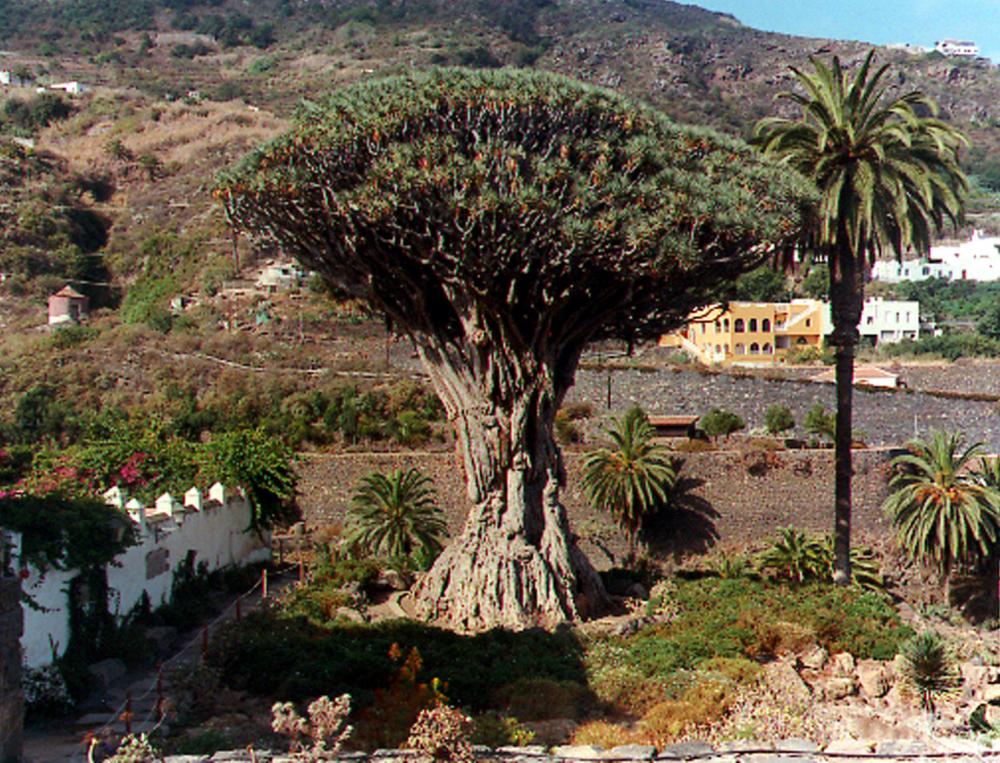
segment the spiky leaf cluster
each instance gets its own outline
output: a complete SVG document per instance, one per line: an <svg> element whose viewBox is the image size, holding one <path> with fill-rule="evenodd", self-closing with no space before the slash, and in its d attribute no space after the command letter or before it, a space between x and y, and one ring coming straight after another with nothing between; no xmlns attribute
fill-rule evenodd
<svg viewBox="0 0 1000 763"><path fill-rule="evenodd" d="M442 549L441 539L448 533L441 511L436 504L432 480L415 468L404 470L395 470L388 474L372 473L364 477L354 492L349 513L350 525L347 540L373 553L382 553L392 557L405 557L417 552L434 557Z"/></svg>
<svg viewBox="0 0 1000 763"><path fill-rule="evenodd" d="M930 564L945 576L956 565L990 553L1000 535L1000 492L968 469L974 457L981 452L979 443L965 448L960 433L932 432L928 440L915 440L909 443L909 453L893 458L894 474L889 484L893 491L883 504L883 509L896 527L900 546L915 561Z"/></svg>
<svg viewBox="0 0 1000 763"><path fill-rule="evenodd" d="M611 447L602 447L588 454L584 462L583 489L594 508L608 511L618 524L634 539L647 516L668 503L670 493L677 480L677 472L667 448L652 441L654 432L645 413L639 407L633 407L619 420L615 420L607 433L612 441Z"/></svg>
<svg viewBox="0 0 1000 763"><path fill-rule="evenodd" d="M773 118L760 121L754 132L764 152L779 157L815 182L821 194L814 233L815 243L854 258L872 259L884 252L901 256L908 246L927 252L934 229L960 217L968 184L959 164L959 151L968 141L958 129L937 118L937 104L918 90L895 96L884 82L888 64L875 69L873 50L853 74L835 56L830 64L812 58L813 72L791 68L802 91L781 94L801 108L801 120Z"/></svg>
<svg viewBox="0 0 1000 763"><path fill-rule="evenodd" d="M800 179L759 157L742 144L705 130L678 127L658 112L615 94L551 74L521 70L475 71L445 69L381 80L341 89L321 101L301 107L294 129L253 153L221 181L218 191L234 224L271 239L328 278L369 301L415 333L461 334L461 321L471 313L502 316L497 325L524 348L580 342L602 333L638 338L680 321L692 306L705 302L711 287L759 262L766 253L794 238L800 222L800 208L812 193Z"/></svg>

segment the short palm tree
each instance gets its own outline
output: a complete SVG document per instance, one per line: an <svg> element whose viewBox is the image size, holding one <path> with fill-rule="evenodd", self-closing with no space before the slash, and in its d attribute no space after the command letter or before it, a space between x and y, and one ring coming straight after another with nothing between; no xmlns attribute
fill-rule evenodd
<svg viewBox="0 0 1000 763"><path fill-rule="evenodd" d="M988 554L1000 535L1000 491L984 482L983 477L968 470L972 460L981 451L979 443L964 448L961 434L932 432L929 441L915 440L909 444L910 453L893 458L894 474L889 484L893 491L882 507L897 529L899 542L904 552L913 560L932 565L946 581L952 568Z"/></svg>
<svg viewBox="0 0 1000 763"><path fill-rule="evenodd" d="M383 554L393 557L406 557L415 554L434 556L442 550L442 540L446 535L446 526L440 509L435 502L435 492L430 478L412 468L406 471L396 470L388 474L372 473L363 478L354 492L348 516L349 526L346 538L349 543L362 548L373 554Z"/></svg>
<svg viewBox="0 0 1000 763"><path fill-rule="evenodd" d="M613 445L600 448L587 455L584 462L583 488L591 504L598 509L607 510L628 536L630 555L634 557L637 537L645 518L654 511L668 503L670 492L677 480L677 472L667 449L653 441L654 432L645 413L637 406L632 408L619 420L614 420L608 433Z"/></svg>
<svg viewBox="0 0 1000 763"><path fill-rule="evenodd" d="M968 183L959 165L959 149L968 142L958 130L936 118L937 104L918 91L894 96L882 82L887 66L873 70L873 50L853 75L834 57L830 66L812 58L813 73L791 68L804 92L781 94L801 108L801 119L768 118L756 124L755 139L763 153L777 157L814 181L820 193L813 224L808 226L806 246L829 264L833 327L830 340L836 351L837 405L835 451L835 581L846 584L850 579L852 392L854 358L864 297L864 283L870 262L886 251L899 257L910 247L925 253L930 247L932 231L960 218Z"/></svg>

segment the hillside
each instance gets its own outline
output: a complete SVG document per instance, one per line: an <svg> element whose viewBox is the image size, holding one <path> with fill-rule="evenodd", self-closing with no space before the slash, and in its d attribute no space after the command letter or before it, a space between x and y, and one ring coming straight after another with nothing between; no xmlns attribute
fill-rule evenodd
<svg viewBox="0 0 1000 763"><path fill-rule="evenodd" d="M864 44L792 37L756 31L727 16L676 3L647 0L376 0L334 0L304 4L267 0L248 6L234 0L125 0L113 6L93 0L0 0L0 65L33 84L7 88L0 94L0 132L36 140L34 151L5 142L0 164L0 269L10 277L0 288L0 318L5 326L0 410L11 411L17 398L43 379L65 393L82 382L88 405L148 403L175 367L167 358L222 345L225 358L297 368L345 362L320 346L306 359L292 340L337 329L324 295L305 291L293 300L270 300L258 293L232 300L232 287L275 253L251 251L246 241L234 242L210 191L215 174L257 143L284 129L297 102L346 83L416 67L450 64L484 67L507 65L539 67L626 92L654 104L675 118L745 135L757 118L782 109L773 96L792 85L789 64L804 65L812 53L857 61L868 52ZM900 87L923 89L940 102L943 114L969 132L968 167L984 185L1000 185L1000 106L993 96L1000 88L1000 74L990 63L882 50ZM100 351L84 352L73 343L52 342L35 328L45 324L44 298L66 280L88 293L101 310L82 343ZM36 96L34 83L85 82L89 91L79 96ZM994 196L984 193L973 202L974 223L993 230ZM180 385L196 397L205 392L219 375L199 372ZM264 304L283 331L264 330L252 320ZM197 304L184 312L169 311L170 298L184 293ZM118 367L139 350L146 372ZM378 365L348 357L347 366L368 371Z"/></svg>

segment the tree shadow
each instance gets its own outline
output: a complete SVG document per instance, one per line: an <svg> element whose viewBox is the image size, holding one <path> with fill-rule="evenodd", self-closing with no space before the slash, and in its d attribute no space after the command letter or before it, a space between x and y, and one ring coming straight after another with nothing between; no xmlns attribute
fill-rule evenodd
<svg viewBox="0 0 1000 763"><path fill-rule="evenodd" d="M708 552L720 538L714 522L721 516L710 502L695 491L706 483L702 479L690 477L680 477L673 490L670 504L649 519L643 531L643 538L652 554L661 555L703 554Z"/></svg>
<svg viewBox="0 0 1000 763"><path fill-rule="evenodd" d="M975 624L998 618L998 589L997 562L992 558L981 563L977 569L955 574L952 578L948 591L948 604L959 610L965 619Z"/></svg>
<svg viewBox="0 0 1000 763"><path fill-rule="evenodd" d="M421 622L399 619L358 625L341 620L321 623L308 616L289 617L289 611L267 610L253 613L220 629L208 648L208 664L218 672L224 686L261 697L272 697L301 702L323 694L351 693L353 711L363 727L354 741L363 749L401 745L419 709L433 703L434 697L444 695L449 703L476 713L495 709L525 720L581 719L600 702L589 687L582 640L573 629L509 631L500 629L466 636Z"/></svg>

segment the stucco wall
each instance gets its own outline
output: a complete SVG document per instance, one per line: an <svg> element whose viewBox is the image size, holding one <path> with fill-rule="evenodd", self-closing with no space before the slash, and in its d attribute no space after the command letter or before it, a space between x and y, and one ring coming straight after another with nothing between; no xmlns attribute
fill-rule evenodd
<svg viewBox="0 0 1000 763"><path fill-rule="evenodd" d="M831 450L744 453L733 451L678 454L684 461L681 473L686 487L682 508L661 515L651 523L650 542L658 553L703 552L716 547L770 539L778 528L790 525L822 533L833 529L833 455ZM307 524L317 526L343 523L353 487L368 472L415 467L433 478L452 533L461 527L468 505L460 464L453 453L363 453L307 456L300 466L302 506ZM859 450L854 453L854 527L859 536L882 537L889 528L879 508L887 493L888 462L893 450ZM609 556L598 547L603 545L612 555L621 555L625 549L624 540L608 519L588 506L580 488L581 452L566 453L567 487L563 495L573 530L583 537L596 538L600 545L585 544L592 561L600 567L610 564Z"/></svg>
<svg viewBox="0 0 1000 763"><path fill-rule="evenodd" d="M139 543L116 558L116 564L107 567L111 612L121 616L127 614L140 600L145 592L154 608L168 600L175 573L189 552L193 552L195 564L206 563L210 571L230 565L265 561L270 558L270 544L247 530L250 520L250 508L245 498L237 493L226 495L223 486L214 486L211 495L218 500L205 499L199 511L161 498L155 508L140 512L134 508L131 513L143 519L138 525ZM66 593L69 582L79 572L51 570L44 573L29 567L29 576L24 582L26 592L44 609L27 608L25 612L25 631L21 641L28 666L36 667L52 662L53 645L57 654L63 654L70 637ZM155 554L157 562L150 563L150 554ZM160 568L161 573L148 577L150 573ZM190 492L187 497L193 501L196 497Z"/></svg>

